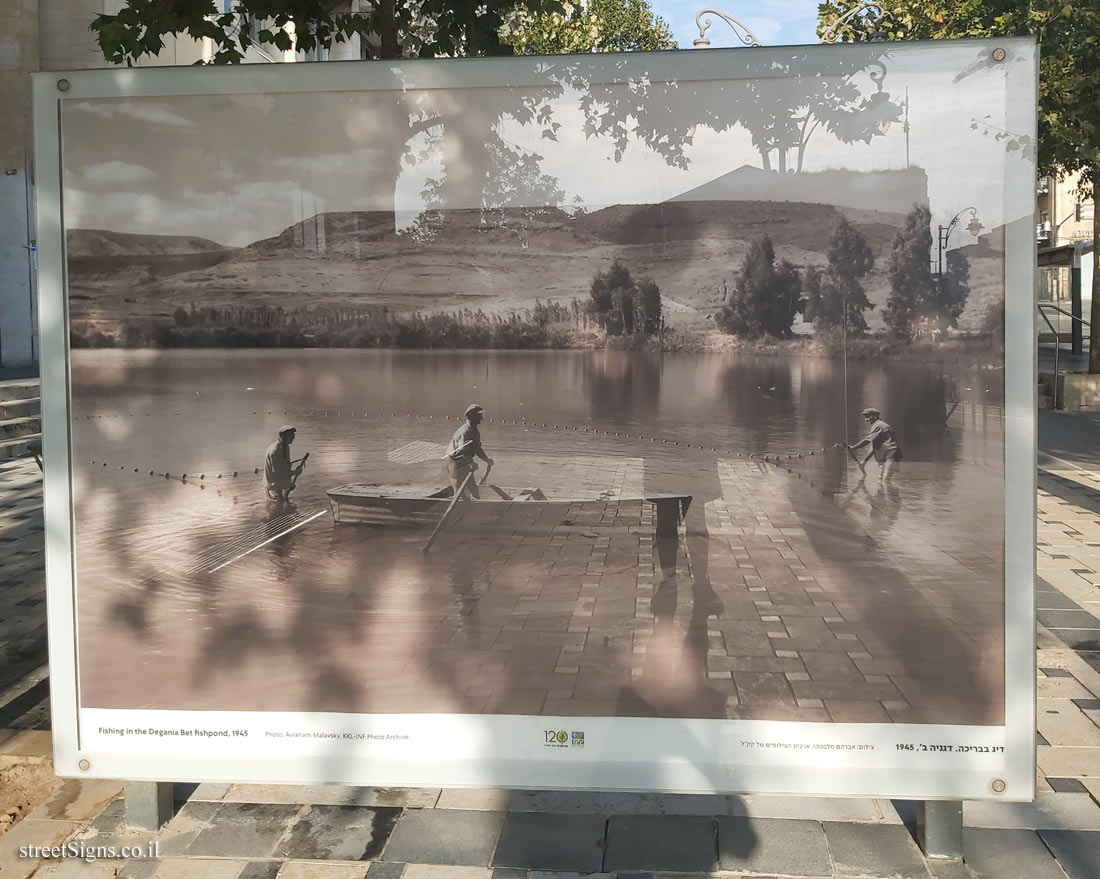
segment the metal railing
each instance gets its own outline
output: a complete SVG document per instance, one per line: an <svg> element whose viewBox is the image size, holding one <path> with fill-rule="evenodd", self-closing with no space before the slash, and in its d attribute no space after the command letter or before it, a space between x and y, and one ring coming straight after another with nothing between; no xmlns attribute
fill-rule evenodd
<svg viewBox="0 0 1100 879"><path fill-rule="evenodd" d="M1054 408L1059 408L1059 355L1061 344L1061 337L1057 329L1046 314L1046 309L1050 309L1068 317L1073 321L1079 322L1083 327L1090 328L1090 323L1082 318L1051 303L1038 303L1037 307L1041 316L1051 330L1054 338L1054 378L1052 392Z"/></svg>

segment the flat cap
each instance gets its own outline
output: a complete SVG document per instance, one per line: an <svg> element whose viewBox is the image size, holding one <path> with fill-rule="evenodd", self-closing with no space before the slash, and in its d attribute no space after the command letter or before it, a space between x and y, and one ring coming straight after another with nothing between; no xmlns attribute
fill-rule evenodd
<svg viewBox="0 0 1100 879"><path fill-rule="evenodd" d="M877 408L870 407L862 410L862 416L866 418L867 417L879 417L881 413Z"/></svg>
<svg viewBox="0 0 1100 879"><path fill-rule="evenodd" d="M282 436L290 432L296 432L296 427L288 425L284 425L279 428L278 435Z"/></svg>
<svg viewBox="0 0 1100 879"><path fill-rule="evenodd" d="M484 413L484 407L479 404L474 404L470 404L466 409L464 413L464 417L469 417L473 413Z"/></svg>

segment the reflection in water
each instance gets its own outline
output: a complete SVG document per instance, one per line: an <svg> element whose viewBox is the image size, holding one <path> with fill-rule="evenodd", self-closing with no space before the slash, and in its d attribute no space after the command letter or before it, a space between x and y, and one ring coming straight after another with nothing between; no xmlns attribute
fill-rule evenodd
<svg viewBox="0 0 1100 879"><path fill-rule="evenodd" d="M83 693L88 705L112 706L518 713L995 722L1001 710L1002 525L999 388L978 383L976 371L950 364L849 364L849 413L843 412L838 363L828 360L609 352L294 352L275 352L165 353L154 358L119 352L78 352L73 369L76 461L108 461L111 467L78 465L78 558ZM660 534L652 504L585 508L550 530L516 516L487 530L460 523L443 531L431 554L421 554L422 532L332 525L325 489L349 482L446 484L441 461L390 454L413 443L445 443L470 399L487 407L483 434L497 461L492 477L511 492L539 488L548 498L669 492L693 497L680 531ZM892 485L858 481L850 458L834 449L868 402L887 407L907 458ZM289 507L268 508L256 469L273 428L290 421L311 461ZM201 473L203 486L149 476L149 471ZM968 669L937 689L931 680L949 666ZM747 456L783 453L782 467Z"/></svg>
<svg viewBox="0 0 1100 879"><path fill-rule="evenodd" d="M724 607L711 586L708 573L709 542L706 538L705 521L688 511L686 530L685 578L678 576L681 547L678 533L657 534L656 541L660 578L650 604L654 619L653 630L647 645L646 660L641 684L624 688L615 713L633 716L725 718L728 694L708 685L708 616L721 616ZM690 608L685 631L681 639L676 620L682 586L689 582L692 588L681 599Z"/></svg>

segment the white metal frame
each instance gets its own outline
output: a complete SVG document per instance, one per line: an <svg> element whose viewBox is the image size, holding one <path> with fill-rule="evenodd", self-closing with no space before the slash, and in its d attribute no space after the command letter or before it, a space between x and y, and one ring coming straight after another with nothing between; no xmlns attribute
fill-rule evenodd
<svg viewBox="0 0 1100 879"><path fill-rule="evenodd" d="M893 796L920 799L1031 799L1034 789L1034 622L1036 417L1034 159L1025 162L1024 173L1006 181L1006 510L1006 725L999 727L614 718L571 718L459 715L370 716L252 712L125 712L80 708L79 699L65 244L61 192L61 106L65 101L136 96L536 85L550 81L562 64L585 69L594 81L615 82L643 73L650 79L700 80L774 76L772 61L798 59L804 73L827 75L851 70L837 63L883 52L882 44L533 58L125 69L35 74L33 83L36 152L50 666L56 772L62 775L117 778L559 788ZM1019 38L890 45L892 69L915 72L934 64L957 70L1000 47L1008 51L1001 64L1020 86L1007 100L1007 128L1036 136L1037 51L1033 40ZM139 740L99 735L99 725L247 728L248 739ZM758 740L845 744L873 743L875 749L846 757L824 750L797 759L744 746ZM1005 748L1004 755L899 759L896 744L904 742L954 743ZM548 749L543 734L551 728L585 732L585 747ZM292 748L264 734L276 728L305 734L326 730L352 739L302 739Z"/></svg>

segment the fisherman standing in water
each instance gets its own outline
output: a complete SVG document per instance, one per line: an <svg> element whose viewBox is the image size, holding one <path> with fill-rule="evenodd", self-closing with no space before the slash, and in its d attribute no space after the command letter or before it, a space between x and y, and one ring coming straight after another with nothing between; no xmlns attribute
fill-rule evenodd
<svg viewBox="0 0 1100 879"><path fill-rule="evenodd" d="M875 408L865 408L862 413L870 428L868 435L856 443L848 446L849 450L854 451L865 446L869 447L867 455L860 463L861 469L874 456L881 464L881 482L886 483L890 480L897 465L902 459L902 454L893 433L891 426L881 419L880 411Z"/></svg>
<svg viewBox="0 0 1100 879"><path fill-rule="evenodd" d="M484 407L472 403L464 412L466 421L453 435L445 458L454 496L456 496L466 481L466 492L474 499L480 498L476 480L472 477L467 481L467 477L477 469L474 458L479 458L491 468L494 462L483 450L478 426L483 420Z"/></svg>
<svg viewBox="0 0 1100 879"><path fill-rule="evenodd" d="M292 426L284 426L279 429L278 439L269 446L266 452L264 470L266 491L269 498L281 502L288 502L289 493L294 489L298 477L303 469L306 456L298 462L290 460L290 446L296 437L296 429ZM292 467L296 462L298 467Z"/></svg>

